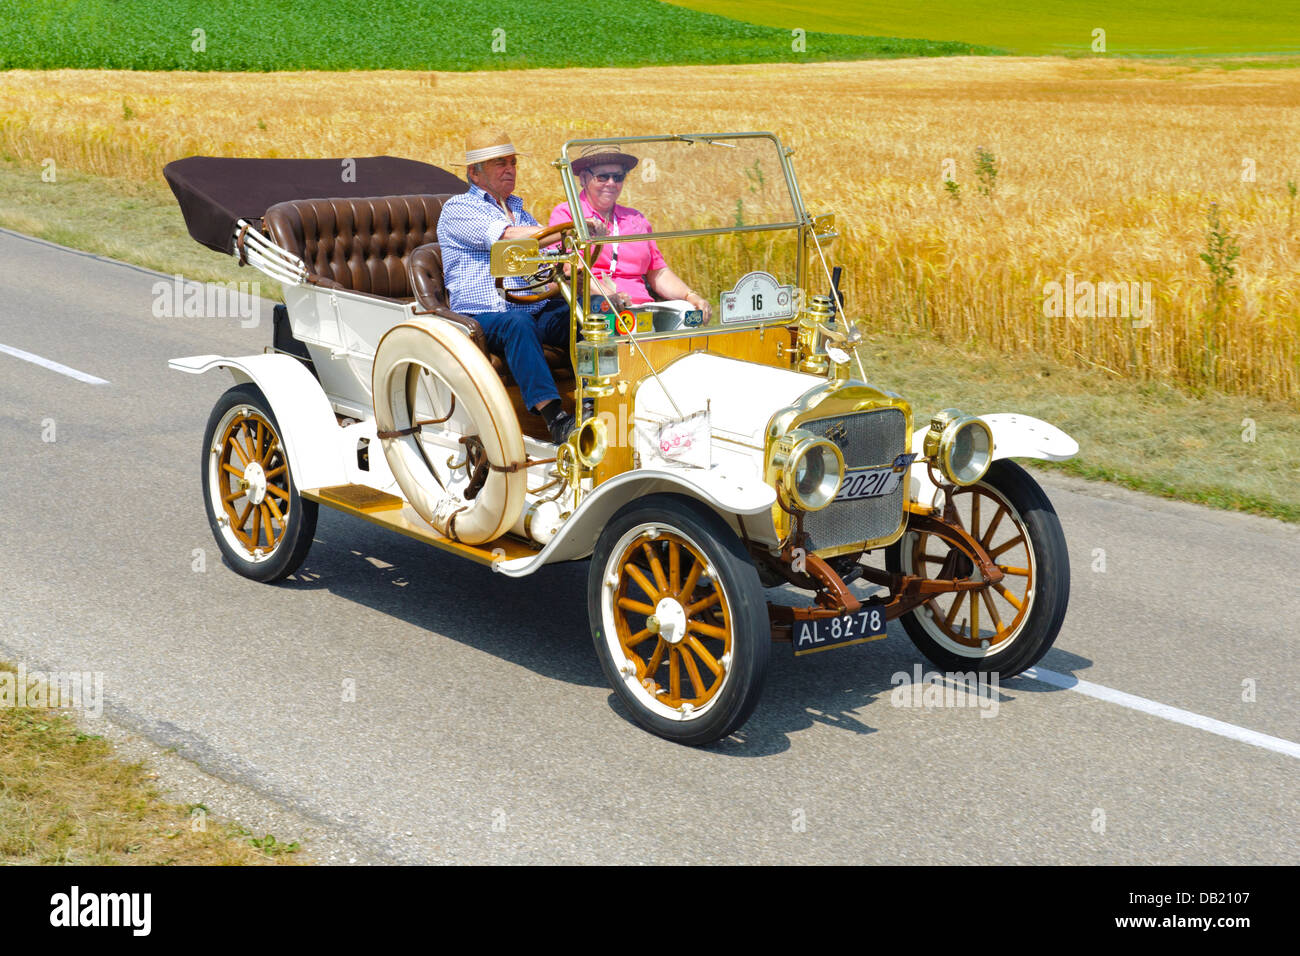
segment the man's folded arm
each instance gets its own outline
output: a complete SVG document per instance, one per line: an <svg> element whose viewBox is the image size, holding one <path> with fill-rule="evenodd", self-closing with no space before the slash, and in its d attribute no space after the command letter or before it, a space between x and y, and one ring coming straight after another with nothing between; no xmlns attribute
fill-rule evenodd
<svg viewBox="0 0 1300 956"><path fill-rule="evenodd" d="M526 226L511 226L504 229L499 238L504 239L510 239L531 238L543 231L540 227Z"/></svg>

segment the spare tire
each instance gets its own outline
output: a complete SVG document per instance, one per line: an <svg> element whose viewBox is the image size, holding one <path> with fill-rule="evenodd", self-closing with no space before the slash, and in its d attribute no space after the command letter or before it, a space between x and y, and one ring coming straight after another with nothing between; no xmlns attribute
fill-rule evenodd
<svg viewBox="0 0 1300 956"><path fill-rule="evenodd" d="M440 533L469 545L493 541L514 526L525 505L526 484L525 451L519 423L503 385L489 361L464 333L440 320L413 319L390 329L379 342L373 366L372 389L377 428L387 461L401 489L414 509ZM471 469L451 464L467 460L468 445L456 443L463 436L476 436L489 466L485 481L475 494L470 488ZM427 423L445 416L445 422Z"/></svg>

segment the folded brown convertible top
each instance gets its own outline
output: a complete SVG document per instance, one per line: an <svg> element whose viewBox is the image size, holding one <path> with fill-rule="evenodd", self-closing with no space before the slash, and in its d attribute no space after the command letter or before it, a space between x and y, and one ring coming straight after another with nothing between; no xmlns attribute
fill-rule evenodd
<svg viewBox="0 0 1300 956"><path fill-rule="evenodd" d="M165 165L163 172L180 205L190 235L204 246L232 255L234 251L233 234L236 221L260 219L269 207L279 202L298 199L344 198L465 192L468 184L453 174L433 165L398 157L385 156L345 159L264 159L191 156ZM343 165L354 162L355 169Z"/></svg>

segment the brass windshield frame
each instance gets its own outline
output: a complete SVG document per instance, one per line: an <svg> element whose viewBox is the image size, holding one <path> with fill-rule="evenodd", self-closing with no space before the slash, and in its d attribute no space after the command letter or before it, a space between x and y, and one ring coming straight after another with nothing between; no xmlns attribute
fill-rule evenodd
<svg viewBox="0 0 1300 956"><path fill-rule="evenodd" d="M790 157L795 150L784 146L774 133L765 131L722 133L664 134L644 136L570 139L562 145L560 157L552 163L560 172L566 199L571 210L580 209L580 187L573 172L569 154L571 149L591 145L621 146L654 143L724 143L730 140L766 139L774 145L779 160L795 220L775 223L653 232L622 237L601 237L600 244L741 233L796 230L796 287L805 289L807 276L807 234L814 224L805 207ZM578 248L584 250L594 242L584 218L576 215L574 225Z"/></svg>

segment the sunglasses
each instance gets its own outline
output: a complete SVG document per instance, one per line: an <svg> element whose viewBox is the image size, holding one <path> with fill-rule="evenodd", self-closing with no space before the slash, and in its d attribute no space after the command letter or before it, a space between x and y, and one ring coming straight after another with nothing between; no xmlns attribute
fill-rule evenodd
<svg viewBox="0 0 1300 956"><path fill-rule="evenodd" d="M598 173L592 174L595 179L600 182L608 182L612 181L617 183L621 183L625 180L626 172L617 172L615 173Z"/></svg>

